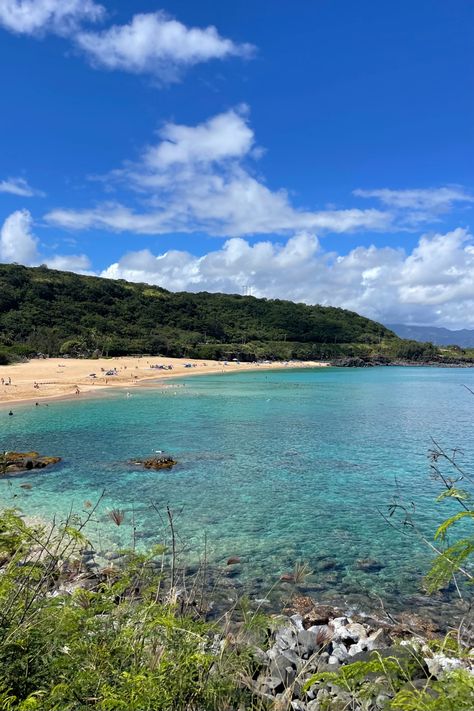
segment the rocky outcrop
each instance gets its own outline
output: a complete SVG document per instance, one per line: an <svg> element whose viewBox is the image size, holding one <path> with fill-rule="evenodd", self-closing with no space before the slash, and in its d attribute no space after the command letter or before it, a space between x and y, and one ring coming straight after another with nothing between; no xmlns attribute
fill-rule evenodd
<svg viewBox="0 0 474 711"><path fill-rule="evenodd" d="M177 460L173 459L173 457L166 455L161 455L161 456L135 460L132 463L136 465L142 465L146 469L158 470L165 469L169 469L177 464Z"/></svg>
<svg viewBox="0 0 474 711"><path fill-rule="evenodd" d="M262 698L294 711L345 711L352 709L359 711L377 711L387 708L395 692L384 672L384 659L399 666L400 670L410 669L410 682L415 688L418 682L426 685L429 679L439 679L446 671L463 668L474 673L474 661L458 659L434 652L422 637L410 635L401 636L392 624L378 626L376 620L357 621L328 606L316 605L310 611L303 605L302 614L296 613L281 619L280 625L273 633L268 650L256 649L256 656L260 665L260 671L254 682L254 689ZM359 695L356 682L352 687L339 682L337 675L346 665L356 662L372 662L379 659L379 672L368 672L360 684L370 679L372 686L372 698L367 684L363 696ZM318 676L324 672L333 672L328 675Z"/></svg>
<svg viewBox="0 0 474 711"><path fill-rule="evenodd" d="M337 367L371 367L375 364L373 362L365 360L359 357L351 357L346 357L340 358L331 362L331 365Z"/></svg>
<svg viewBox="0 0 474 711"><path fill-rule="evenodd" d="M4 452L0 457L0 474L9 475L27 472L32 470L43 469L58 463L61 461L61 457L49 456L42 456L36 451L24 452L26 453L16 452Z"/></svg>

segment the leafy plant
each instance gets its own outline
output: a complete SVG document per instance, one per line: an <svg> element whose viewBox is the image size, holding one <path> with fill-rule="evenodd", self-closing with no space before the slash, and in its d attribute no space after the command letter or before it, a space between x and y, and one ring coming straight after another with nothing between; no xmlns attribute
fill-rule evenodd
<svg viewBox="0 0 474 711"><path fill-rule="evenodd" d="M6 561L0 580L0 709L7 711L75 711L92 708L102 711L223 711L230 708L260 708L244 680L251 679L255 666L251 652L245 646L229 644L214 625L204 622L199 616L182 613L179 604L167 602L163 589L163 570L149 564L167 552L163 545L157 545L148 554L126 553L124 569L116 569L113 576L101 575L92 589L78 588L69 594L51 594L70 573L63 562L74 560L86 542L83 532L86 521L73 518L47 529L27 526L17 511L9 510L0 514L0 536Z"/></svg>

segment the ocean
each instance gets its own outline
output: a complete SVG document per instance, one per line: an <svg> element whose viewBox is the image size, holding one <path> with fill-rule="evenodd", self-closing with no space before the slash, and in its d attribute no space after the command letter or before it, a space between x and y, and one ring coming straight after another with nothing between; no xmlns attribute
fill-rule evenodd
<svg viewBox="0 0 474 711"><path fill-rule="evenodd" d="M474 370L415 367L384 367L361 369L328 368L237 373L168 380L163 386L135 388L130 398L120 389L96 396L39 405L15 405L13 418L0 409L0 445L3 450L38 450L41 454L62 456L62 463L52 469L0 480L1 506L18 507L26 514L62 521L71 512L82 514L104 493L87 531L98 554L134 543L142 551L169 538L165 507L173 512L180 559L195 567L205 555L208 565L222 571L230 591L279 602L292 594L292 583L280 583L281 575L293 571L296 564L306 563L311 572L298 588L299 592L364 608L381 598L394 608L420 606L420 587L432 555L419 536L432 540L436 526L454 510L453 504L434 502L442 486L431 478L428 454L434 441L448 451L459 447L458 459L468 470L474 462L473 412L474 398L464 386L474 387ZM130 462L161 451L174 455L179 464L171 470L148 471ZM417 528L404 525L402 507L389 516L393 501L407 509ZM114 508L126 513L122 526L116 526L108 514ZM226 566L228 557L240 557L239 566ZM434 600L450 600L450 591Z"/></svg>

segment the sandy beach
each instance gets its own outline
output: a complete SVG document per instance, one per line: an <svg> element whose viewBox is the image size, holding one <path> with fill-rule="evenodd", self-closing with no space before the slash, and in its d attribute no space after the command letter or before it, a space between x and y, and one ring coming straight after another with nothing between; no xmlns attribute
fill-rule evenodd
<svg viewBox="0 0 474 711"><path fill-rule="evenodd" d="M0 366L0 404L58 398L74 398L92 392L99 392L104 389L121 387L130 389L148 381L155 381L158 388L165 379L192 375L218 373L225 374L230 372L251 370L320 367L327 366L329 363L319 361L262 363L239 363L230 361L225 364L217 361L144 356L101 359L83 359L63 358L33 359L27 362L6 366ZM171 369L163 369L151 366L171 366Z"/></svg>

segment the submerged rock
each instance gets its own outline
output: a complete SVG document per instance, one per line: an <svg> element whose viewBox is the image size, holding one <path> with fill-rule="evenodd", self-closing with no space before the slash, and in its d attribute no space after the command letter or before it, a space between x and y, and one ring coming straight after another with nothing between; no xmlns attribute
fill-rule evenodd
<svg viewBox="0 0 474 711"><path fill-rule="evenodd" d="M51 456L42 456L37 452L32 451L28 452L6 452L0 456L0 474L6 474L6 475L22 473L33 470L46 468L60 462L62 458Z"/></svg>
<svg viewBox="0 0 474 711"><path fill-rule="evenodd" d="M386 566L375 559L367 558L365 559L361 559L357 560L356 567L360 570L367 572L378 572Z"/></svg>
<svg viewBox="0 0 474 711"><path fill-rule="evenodd" d="M242 563L241 562L241 558L238 556L232 556L228 558L227 563L228 567L230 565L234 565Z"/></svg>

